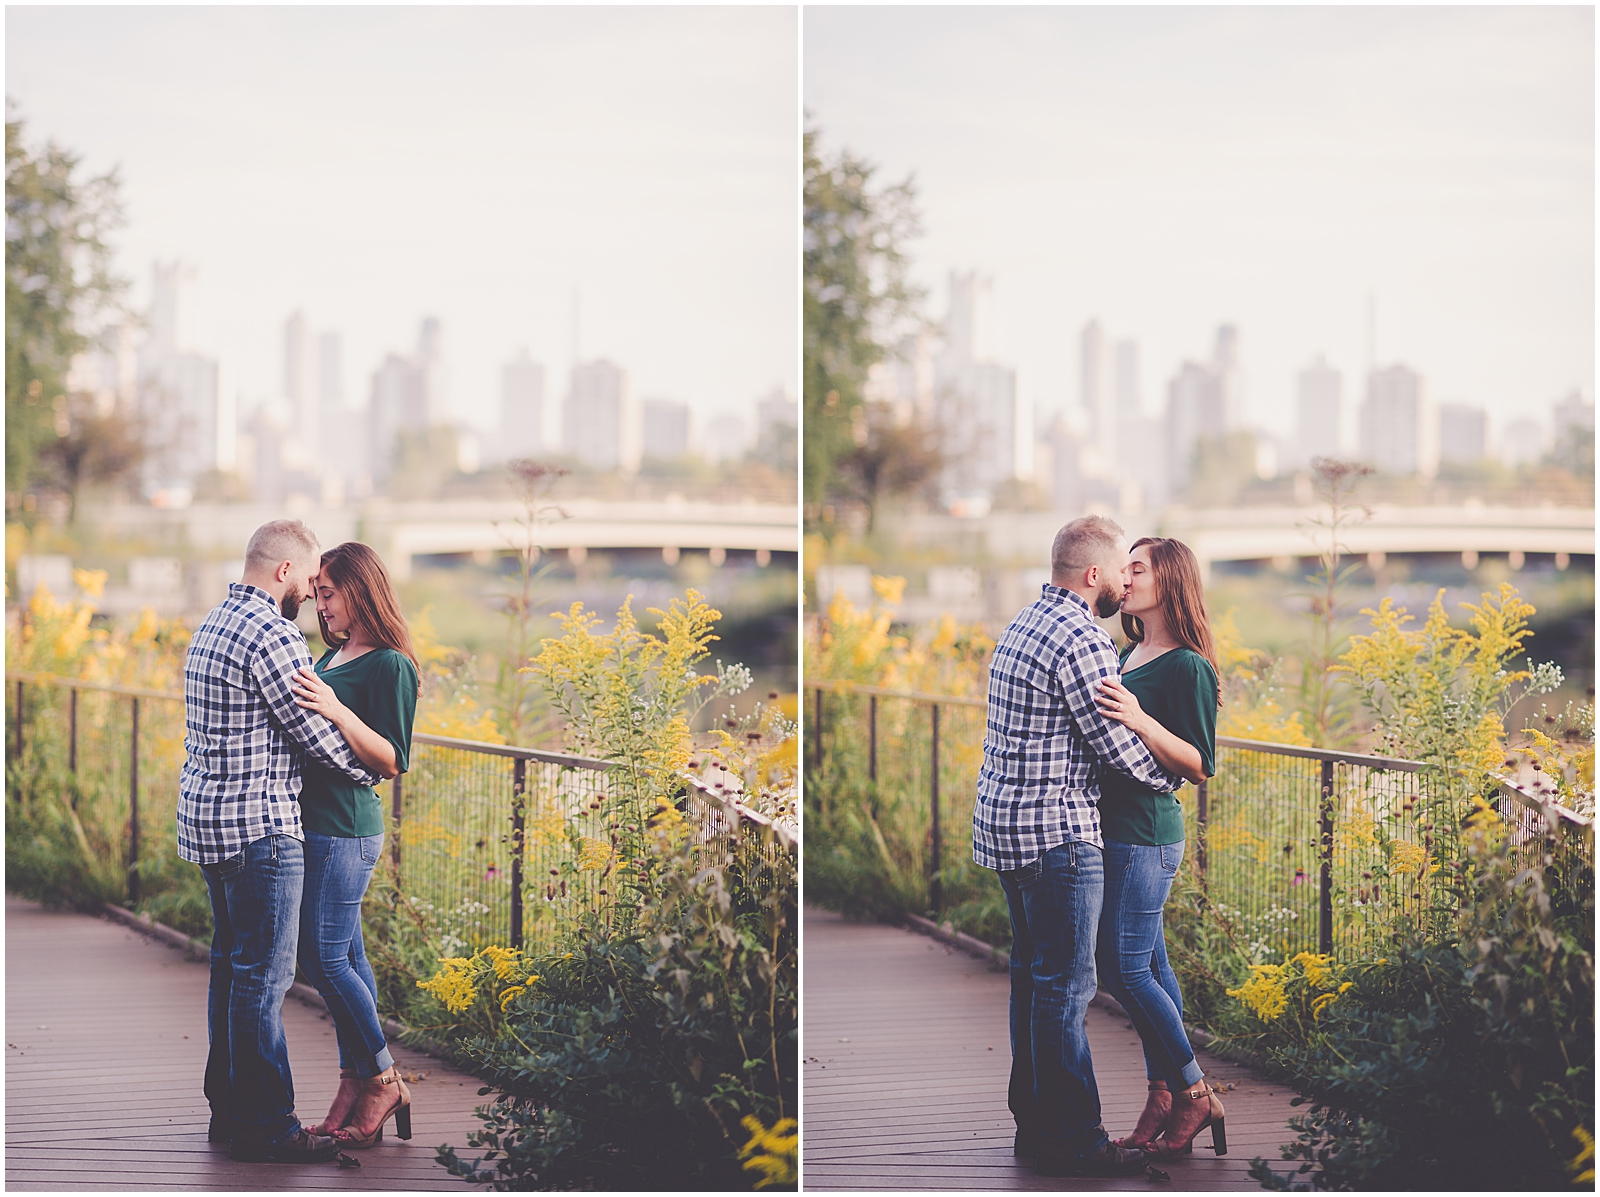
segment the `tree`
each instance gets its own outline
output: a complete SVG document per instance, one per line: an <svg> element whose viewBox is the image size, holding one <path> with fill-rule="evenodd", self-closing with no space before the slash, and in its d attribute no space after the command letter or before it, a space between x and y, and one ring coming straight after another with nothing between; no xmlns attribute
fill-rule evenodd
<svg viewBox="0 0 1600 1197"><path fill-rule="evenodd" d="M115 406L105 407L90 394L70 393L59 397L54 407L54 434L37 450L38 478L59 488L69 499L69 513L76 514L85 489L92 483L114 483L132 478L146 451L139 423Z"/></svg>
<svg viewBox="0 0 1600 1197"><path fill-rule="evenodd" d="M862 499L864 489L877 493L861 466L880 479L884 471L858 459L854 468L856 489L841 474L844 459L865 446L875 424L866 411L865 384L871 367L882 359L908 325L921 324L917 310L924 293L906 280L905 242L920 232L912 178L880 188L873 185L874 166L844 150L826 161L818 151L818 131L810 128L804 133L804 437L803 480L808 525L818 525L826 506L838 500Z"/></svg>
<svg viewBox="0 0 1600 1197"><path fill-rule="evenodd" d="M898 420L889 403L869 401L852 411L851 429L853 445L834 462L836 489L866 507L866 530L871 533L879 505L886 495L911 493L929 484L937 475L942 460L937 429L911 421Z"/></svg>
<svg viewBox="0 0 1600 1197"><path fill-rule="evenodd" d="M109 234L123 223L119 178L115 169L98 176L83 177L80 157L51 141L34 150L25 145L23 122L15 118L8 100L6 136L6 501L8 519L14 517L31 487L52 481L40 454L55 441L72 436L72 412L65 391L65 379L73 357L90 345L103 318L118 311L118 300L127 284L112 273Z"/></svg>

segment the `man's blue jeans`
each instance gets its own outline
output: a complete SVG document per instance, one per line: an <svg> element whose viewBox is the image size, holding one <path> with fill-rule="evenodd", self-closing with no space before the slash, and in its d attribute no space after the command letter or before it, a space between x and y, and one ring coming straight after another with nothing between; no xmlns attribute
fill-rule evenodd
<svg viewBox="0 0 1600 1197"><path fill-rule="evenodd" d="M335 1026L342 1069L353 1069L358 1077L372 1078L386 1071L393 1063L378 1013L376 980L364 952L361 920L363 899L383 845L383 834L367 837L338 837L305 831L306 866L300 928L300 967L324 999Z"/></svg>
<svg viewBox="0 0 1600 1197"><path fill-rule="evenodd" d="M203 866L214 917L208 1014L210 1045L204 1088L214 1118L231 1129L235 1141L261 1145L276 1142L296 1133L300 1124L295 1115L293 1085L281 1013L283 1001L293 981L304 868L302 843L286 834L273 834L252 842L237 856Z"/></svg>
<svg viewBox="0 0 1600 1197"><path fill-rule="evenodd" d="M1099 930L1097 958L1101 980L1128 1013L1143 1043L1149 1080L1163 1079L1174 1092L1190 1087L1203 1076L1183 1026L1181 991L1167 958L1164 941L1163 910L1184 853L1184 842L1155 846L1124 843L1107 838L1104 843L1105 895Z"/></svg>
<svg viewBox="0 0 1600 1197"><path fill-rule="evenodd" d="M1100 1150L1106 1140L1084 1019L1096 987L1094 955L1102 902L1102 851L1086 842L1068 840L1022 868L998 873L1008 903L1012 926L1010 1019L1013 1058L1008 1102L1020 1132L1033 1134L1042 1156L1072 1157Z"/></svg>

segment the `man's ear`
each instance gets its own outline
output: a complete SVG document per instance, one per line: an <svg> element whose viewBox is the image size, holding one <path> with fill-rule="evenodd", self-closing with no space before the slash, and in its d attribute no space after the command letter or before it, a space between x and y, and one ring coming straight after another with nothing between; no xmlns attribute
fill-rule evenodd
<svg viewBox="0 0 1600 1197"><path fill-rule="evenodd" d="M293 562L288 560L281 562L274 575L276 581L282 583L286 581L293 570Z"/></svg>

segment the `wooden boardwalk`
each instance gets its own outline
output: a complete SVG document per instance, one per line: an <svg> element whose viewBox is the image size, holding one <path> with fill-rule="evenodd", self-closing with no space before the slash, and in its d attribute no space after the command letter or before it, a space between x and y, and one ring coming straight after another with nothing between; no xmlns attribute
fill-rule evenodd
<svg viewBox="0 0 1600 1197"><path fill-rule="evenodd" d="M802 1184L806 1190L1153 1189L1150 1179L1084 1180L1041 1177L1011 1156L1014 1125L1006 1105L1009 1053L1007 975L972 956L910 930L849 921L809 908L804 912ZM1281 1164L1278 1145L1295 1138L1286 1125L1294 1092L1243 1067L1200 1054L1201 1063L1212 1083L1237 1086L1224 1094L1230 1154L1217 1158L1209 1149L1209 1130L1201 1133L1191 1158L1157 1164L1172 1180L1163 1190L1260 1190L1246 1173L1253 1155ZM1128 1020L1093 1007L1087 1019L1106 1127L1114 1137L1131 1131L1145 1098L1144 1065L1137 1038Z"/></svg>
<svg viewBox="0 0 1600 1197"><path fill-rule="evenodd" d="M187 961L181 952L104 918L47 911L8 896L6 903L6 1188L13 1190L432 1190L473 1191L434 1162L435 1148L447 1142L464 1151L468 1131L475 1129L478 1081L410 1048L391 1048L413 1094L414 1139L389 1139L374 1149L352 1153L362 1166L245 1164L229 1161L227 1147L206 1142L209 1110L201 1089L207 1046L206 1020L207 966ZM310 1122L321 1118L337 1085L337 1054L332 1026L324 1012L291 998L283 1009L300 1114Z"/></svg>

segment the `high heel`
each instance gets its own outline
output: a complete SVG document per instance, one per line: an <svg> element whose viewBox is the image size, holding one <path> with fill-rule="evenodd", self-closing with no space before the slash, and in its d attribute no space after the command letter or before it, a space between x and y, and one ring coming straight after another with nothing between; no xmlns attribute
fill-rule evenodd
<svg viewBox="0 0 1600 1197"><path fill-rule="evenodd" d="M1181 1096L1189 1101L1208 1100L1209 1106L1205 1118L1196 1125L1180 1144L1167 1137L1166 1132L1151 1144L1155 1152L1160 1157L1171 1157L1192 1152L1194 1138L1208 1126L1212 1128L1212 1150L1219 1156L1227 1154L1225 1127L1225 1110L1214 1089L1202 1081L1198 1092L1185 1092ZM1177 1114L1180 1108L1175 1094L1174 1098L1173 1115Z"/></svg>
<svg viewBox="0 0 1600 1197"><path fill-rule="evenodd" d="M1142 1149L1147 1147L1161 1131L1170 1113L1170 1099L1165 1110L1160 1110L1162 1104L1148 1097L1146 1104L1140 1115L1135 1128L1129 1135L1112 1141L1116 1146L1127 1149ZM1153 1080L1148 1083L1148 1093L1169 1093L1168 1086L1164 1080Z"/></svg>
<svg viewBox="0 0 1600 1197"><path fill-rule="evenodd" d="M358 1149L371 1148L382 1141L384 1124L392 1115L395 1119L396 1133L403 1141L412 1138L411 1109L411 1096L405 1083L396 1072L392 1075L372 1078L372 1082L381 1085L398 1085L398 1101L383 1113L373 1131L364 1136L357 1135L347 1126L334 1133L341 1146Z"/></svg>
<svg viewBox="0 0 1600 1197"><path fill-rule="evenodd" d="M330 1136L338 1127L331 1125L333 1121L332 1115L339 1103L339 1097L337 1093L328 1115L319 1125L306 1127L309 1132L317 1135ZM343 1091L343 1081L357 1079L357 1072L352 1068L340 1069L339 1076L341 1083L339 1090ZM345 1113L346 1117L354 1104L355 1100L353 1097ZM359 1097L359 1085L356 1096ZM339 1125L343 1125L342 1120Z"/></svg>

